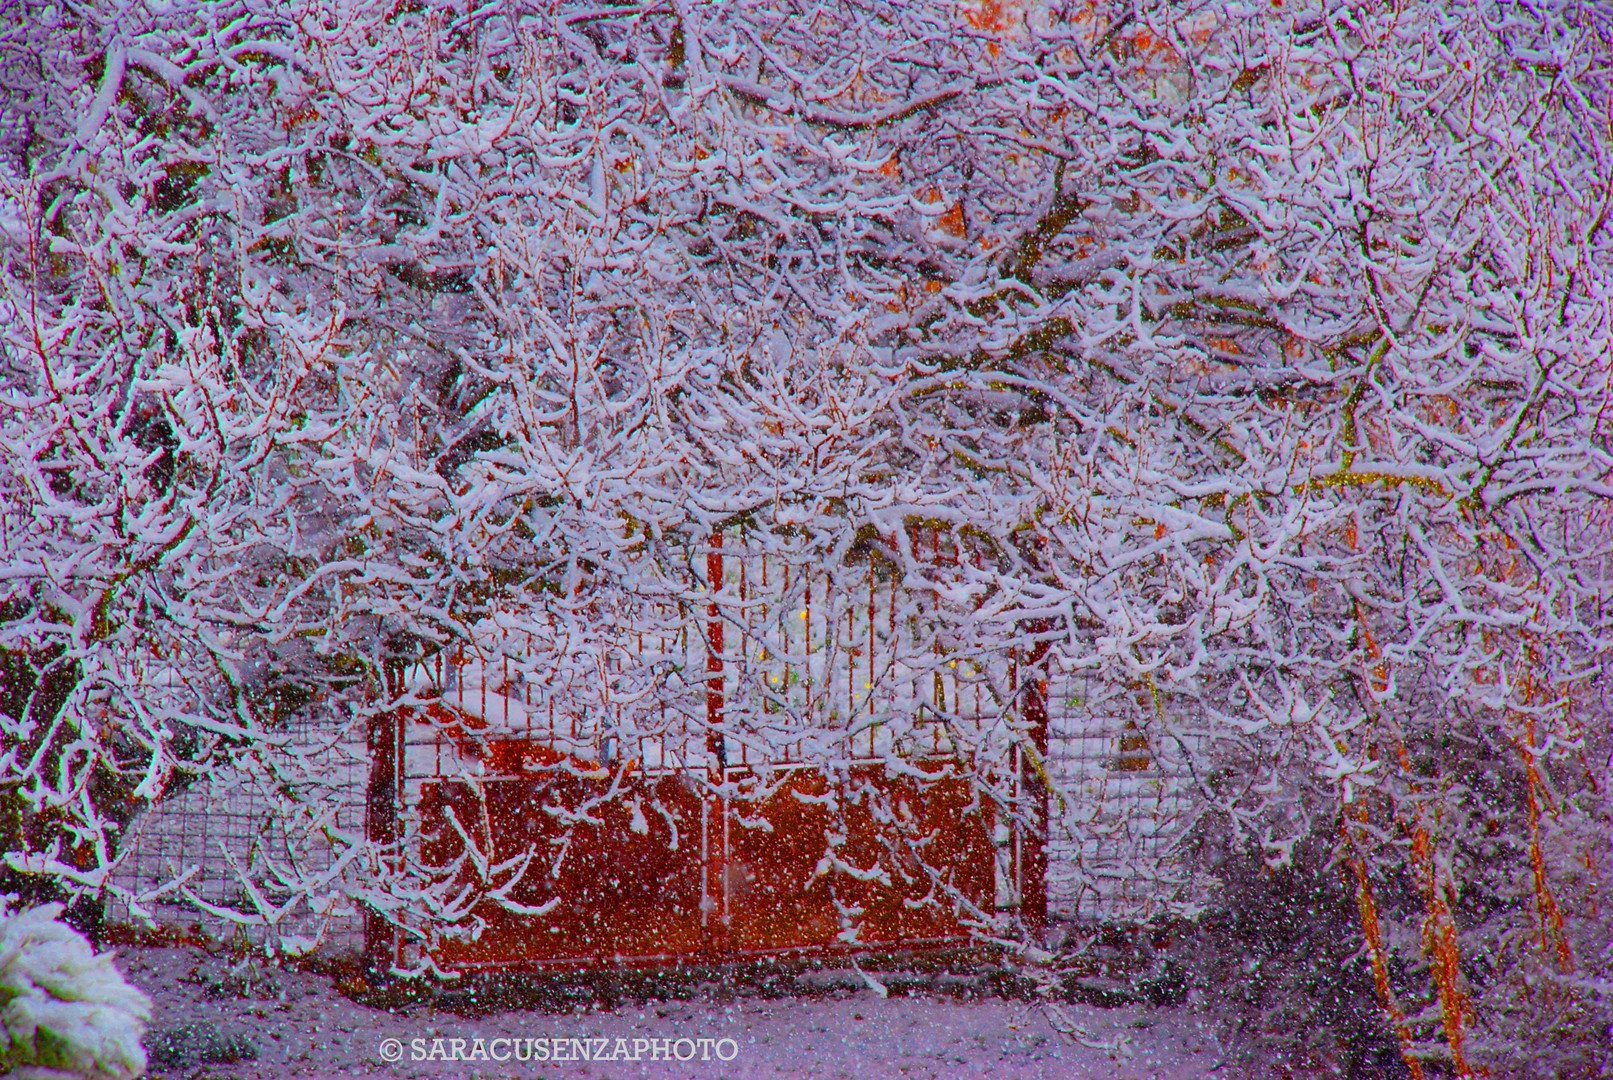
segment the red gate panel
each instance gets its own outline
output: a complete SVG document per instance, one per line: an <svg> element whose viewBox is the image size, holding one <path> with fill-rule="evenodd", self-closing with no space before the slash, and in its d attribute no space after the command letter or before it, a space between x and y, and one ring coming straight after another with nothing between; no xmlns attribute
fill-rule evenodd
<svg viewBox="0 0 1613 1080"><path fill-rule="evenodd" d="M465 838L492 864L531 854L525 874L500 906L484 903L477 913L487 922L476 941L445 945L437 962L457 968L629 965L964 942L968 936L956 903L990 913L997 887L988 808L976 799L968 781L936 771L933 778L888 774L883 765L857 765L834 776L801 766L765 774L732 768L725 777L730 799L702 798L688 773L631 771L623 776L534 744L510 741L487 746L486 760L506 776L473 781L446 778L425 784L419 804L425 862L446 868L466 853ZM459 874L470 885L475 873L466 865Z"/></svg>
<svg viewBox="0 0 1613 1080"><path fill-rule="evenodd" d="M984 807L972 798L968 781L947 776L927 781L888 775L882 765L853 766L835 787L838 814L829 808L830 778L817 770L797 769L773 794L758 803L730 802L727 857L731 884L729 941L732 951L743 954L864 946L894 946L966 940L967 932L956 916L952 888L980 911L991 912L995 888L993 851ZM877 819L888 811L892 820Z"/></svg>

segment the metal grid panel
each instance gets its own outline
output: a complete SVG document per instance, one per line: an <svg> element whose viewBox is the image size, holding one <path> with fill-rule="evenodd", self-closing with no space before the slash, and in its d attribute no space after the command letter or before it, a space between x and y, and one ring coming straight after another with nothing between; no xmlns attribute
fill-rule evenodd
<svg viewBox="0 0 1613 1080"><path fill-rule="evenodd" d="M1113 700L1095 704L1087 695L1087 684L1079 674L1055 669L1049 681L1049 777L1052 782L1047 888L1050 915L1080 921L1134 921L1199 900L1202 884L1193 879L1180 845L1199 805L1186 755L1197 750L1191 737L1167 736L1143 709L1116 708Z"/></svg>
<svg viewBox="0 0 1613 1080"><path fill-rule="evenodd" d="M209 936L262 943L268 929L262 925L242 924L210 912L188 899L185 892L207 904L242 911L252 910L232 862L242 868L255 867L266 857L284 865L290 845L300 869L316 875L331 868L332 849L320 825L357 837L363 834L368 767L363 746L350 741L347 728L306 723L292 727L311 779L308 795L313 813L299 825L282 820L253 776L225 768L201 777L140 813L129 825L112 879L118 887L147 896L182 877L182 888L166 890L140 903L156 925L200 929ZM362 943L362 915L334 889L321 900L297 902L279 921L279 933L320 939L321 947L336 951L355 951ZM126 903L110 900L107 920L141 925L148 920Z"/></svg>

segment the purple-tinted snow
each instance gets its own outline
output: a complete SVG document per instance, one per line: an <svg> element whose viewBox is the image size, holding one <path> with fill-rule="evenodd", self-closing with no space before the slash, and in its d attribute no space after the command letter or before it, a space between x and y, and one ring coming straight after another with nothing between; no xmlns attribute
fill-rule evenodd
<svg viewBox="0 0 1613 1080"><path fill-rule="evenodd" d="M152 1032L209 1022L227 1034L245 1035L258 1049L258 1060L152 1068L152 1076L271 1077L599 1077L747 1080L813 1078L1077 1078L1173 1080L1227 1075L1221 1048L1203 1021L1187 1009L1070 1007L1091 1041L1124 1045L1118 1054L1060 1040L1035 1004L991 998L966 1001L928 996L878 997L867 990L836 997L767 999L722 994L575 1013L508 1011L473 1020L424 1005L399 1015L358 1005L337 992L326 977L297 972L273 972L270 983L245 996L210 991L224 973L224 963L199 952L171 947L121 950L119 960L130 981L150 993L155 1002ZM634 1039L734 1040L720 1049L733 1059L701 1061L689 1043L682 1048L696 1058L686 1062L516 1061L508 1043L493 1048L511 1061L412 1061L417 1046L430 1053L435 1040L465 1040L465 1053L472 1053L479 1037L486 1047L501 1039L609 1040L605 1053L632 1049ZM404 1059L393 1064L382 1061L382 1042L397 1039Z"/></svg>

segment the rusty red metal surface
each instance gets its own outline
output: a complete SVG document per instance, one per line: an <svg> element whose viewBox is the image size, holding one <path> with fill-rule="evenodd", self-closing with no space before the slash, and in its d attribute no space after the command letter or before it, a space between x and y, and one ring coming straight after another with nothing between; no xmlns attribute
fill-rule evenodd
<svg viewBox="0 0 1613 1080"><path fill-rule="evenodd" d="M801 766L764 774L740 768L727 770L724 798L703 796L687 774L601 771L532 743L507 741L487 746L488 763L505 776L475 783L448 779L425 784L419 804L426 862L446 867L464 852L466 836L495 863L530 853L533 860L520 884L506 895L515 908L493 910L477 941L443 946L437 962L457 968L646 965L862 949L944 945L969 940L958 910L991 913L997 888L990 807L974 797L970 783L937 764L892 776L880 765L854 765L834 776Z"/></svg>

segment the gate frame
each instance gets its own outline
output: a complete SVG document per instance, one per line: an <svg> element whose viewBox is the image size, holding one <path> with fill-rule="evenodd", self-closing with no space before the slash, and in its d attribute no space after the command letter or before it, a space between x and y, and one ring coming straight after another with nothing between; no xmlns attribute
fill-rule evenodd
<svg viewBox="0 0 1613 1080"><path fill-rule="evenodd" d="M1049 750L1048 668L1051 652L1047 635L1054 620L1039 617L1023 624L1035 637L1029 653L1022 658L1027 678L1020 679L1021 657L1017 648L1011 654L1011 687L1028 727L1026 743L1016 744L1011 761L1020 813L1013 818L1006 908L998 908L1040 944L1048 928L1047 859L1051 793L1045 771ZM730 913L727 894L727 855L730 847L729 800L711 793L701 799L701 955L712 962L791 955L879 951L891 949L949 947L958 942L929 940L843 948L799 947L737 953L730 947ZM407 713L396 708L372 716L367 726L367 747L371 762L366 794L365 831L379 869L402 870L400 819L405 802ZM706 688L708 791L720 790L728 773L725 740L718 733L725 713L723 659L726 632L715 595L724 585L722 529L714 529L709 536L706 564L708 590ZM402 966L404 941L399 925L372 906L365 906L364 965L377 979ZM394 700L404 692L403 666L386 665L382 673L388 700ZM711 836L714 819L722 822L721 838ZM645 958L645 963L625 966L657 966L656 958ZM583 959L566 967L597 966ZM664 962L670 965L682 962L673 956Z"/></svg>

